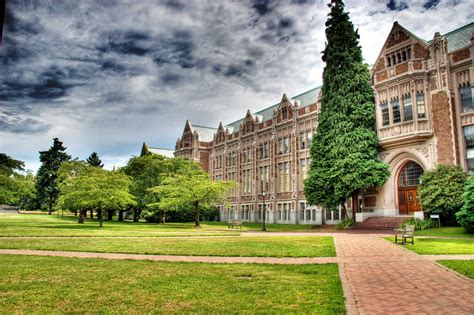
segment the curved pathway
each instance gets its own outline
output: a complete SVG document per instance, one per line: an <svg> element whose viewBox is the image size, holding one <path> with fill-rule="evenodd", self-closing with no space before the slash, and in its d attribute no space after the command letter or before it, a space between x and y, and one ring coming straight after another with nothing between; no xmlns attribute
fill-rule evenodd
<svg viewBox="0 0 474 315"><path fill-rule="evenodd" d="M474 314L474 281L436 263L435 260L446 259L474 259L474 255L418 255L381 238L384 232L363 234L359 231L343 233L263 233L254 232L242 233L243 236L265 235L270 236L325 235L334 237L338 257L292 258L255 257L226 257L151 255L56 251L0 249L0 254L11 254L114 259L131 259L184 262L227 263L307 264L338 263L345 297L348 314Z"/></svg>

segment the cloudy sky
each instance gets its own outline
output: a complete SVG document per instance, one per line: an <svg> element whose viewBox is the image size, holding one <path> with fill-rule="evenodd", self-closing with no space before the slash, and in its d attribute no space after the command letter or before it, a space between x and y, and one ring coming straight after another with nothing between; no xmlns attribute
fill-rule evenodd
<svg viewBox="0 0 474 315"><path fill-rule="evenodd" d="M142 142L158 147L173 148L188 117L194 124L217 126L219 122L229 123L243 116L247 109L258 110L278 102L282 94L295 95L322 84L321 76L324 65L319 57L325 43L324 24L328 13L327 0L262 1L198 0L177 1L51 0L25 1L7 0L3 44L0 48L0 151L26 162L29 169L38 168L38 151L48 149L54 137L60 137L72 156L84 159L93 151L98 152L109 169L123 164L130 156L139 154ZM353 22L359 30L364 57L369 65L374 62L395 20L422 38L431 39L435 31L445 33L474 21L474 2L470 0L433 0L413 1L349 0L345 4Z"/></svg>

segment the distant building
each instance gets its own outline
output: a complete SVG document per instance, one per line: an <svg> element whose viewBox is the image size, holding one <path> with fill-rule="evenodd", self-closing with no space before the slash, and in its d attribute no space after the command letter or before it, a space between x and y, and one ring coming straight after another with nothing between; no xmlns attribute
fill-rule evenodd
<svg viewBox="0 0 474 315"><path fill-rule="evenodd" d="M156 148L147 146L146 143L143 143L141 151L140 156L142 156L148 153L159 154L169 158L173 158L174 156L174 150L170 149L160 148Z"/></svg>
<svg viewBox="0 0 474 315"><path fill-rule="evenodd" d="M391 176L383 186L366 191L359 196L361 211L356 218L358 222L372 216L387 216L410 215L420 209L417 191L421 174L439 164L459 165L467 172L474 168L474 110L472 84L474 77L474 22L444 35L436 33L433 39L428 41L421 39L395 22L372 69L373 85L376 101L376 126L381 148L379 159L390 164ZM176 143L175 156L189 158L199 162L214 180L234 180L239 184L229 196L229 206L220 208L221 220L240 219L245 221L258 222L262 220L263 191L265 196L268 223L289 223L332 224L340 221L340 211L328 211L309 205L304 198L303 183L310 163L309 149L311 138L317 127L317 119L320 108L320 88L316 88L299 95L289 98L284 94L279 103L255 113L248 111L245 117L227 125L220 123L217 128L198 126L186 121L183 133Z"/></svg>

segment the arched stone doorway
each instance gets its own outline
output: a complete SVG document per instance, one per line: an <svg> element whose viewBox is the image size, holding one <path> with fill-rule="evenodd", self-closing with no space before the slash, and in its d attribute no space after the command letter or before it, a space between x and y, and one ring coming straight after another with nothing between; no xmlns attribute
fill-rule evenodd
<svg viewBox="0 0 474 315"><path fill-rule="evenodd" d="M416 211L420 211L421 207L419 201L418 192L417 188L420 183L420 177L423 173L423 168L417 163L413 161L410 161L404 164L399 173L398 178L398 194L399 210L399 214L410 214Z"/></svg>

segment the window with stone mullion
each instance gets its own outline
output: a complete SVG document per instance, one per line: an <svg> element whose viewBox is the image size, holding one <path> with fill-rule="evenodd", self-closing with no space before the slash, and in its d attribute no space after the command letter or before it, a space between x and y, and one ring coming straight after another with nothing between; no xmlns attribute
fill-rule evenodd
<svg viewBox="0 0 474 315"><path fill-rule="evenodd" d="M474 111L474 105L472 95L472 89L471 84L469 82L462 84L459 88L459 90L461 101L462 112L469 112Z"/></svg>
<svg viewBox="0 0 474 315"><path fill-rule="evenodd" d="M403 98L403 121L409 121L413 120L413 110L411 94L409 93L407 94L405 94Z"/></svg>
<svg viewBox="0 0 474 315"><path fill-rule="evenodd" d="M393 98L391 102L392 112L393 117L392 117L394 125L395 123L399 123L401 122L400 103L398 98Z"/></svg>

